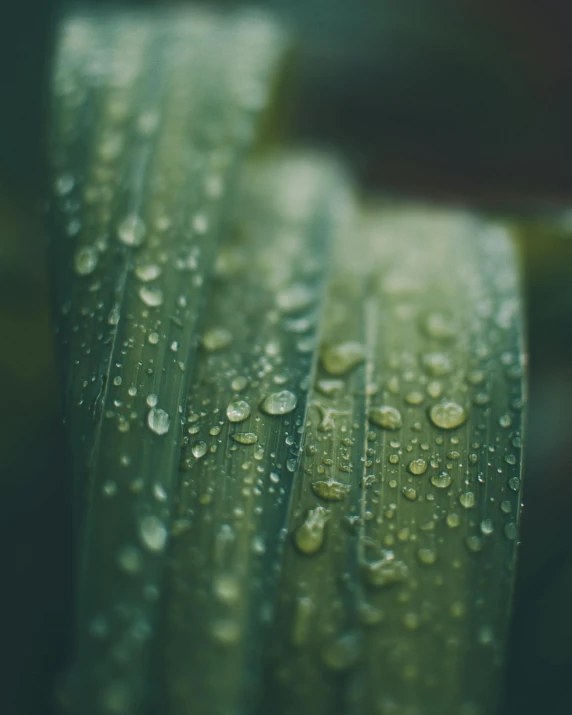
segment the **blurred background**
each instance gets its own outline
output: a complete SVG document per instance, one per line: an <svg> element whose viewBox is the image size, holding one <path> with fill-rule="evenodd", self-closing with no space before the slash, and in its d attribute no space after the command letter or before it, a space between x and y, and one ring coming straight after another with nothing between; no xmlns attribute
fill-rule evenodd
<svg viewBox="0 0 572 715"><path fill-rule="evenodd" d="M261 0L287 18L300 38L296 92L285 129L291 137L334 149L351 163L364 192L383 192L471 206L516 221L525 274L530 360L530 398L522 539L502 715L572 712L572 367L572 55L570 43L572 4L566 0ZM54 684L66 661L71 607L71 518L59 415L58 392L50 329L49 294L42 227L46 85L54 21L63 5L55 0L5 0L0 25L0 391L0 476L4 508L0 524L2 562L0 634L8 660L1 672L0 711L9 715L53 715Z"/></svg>

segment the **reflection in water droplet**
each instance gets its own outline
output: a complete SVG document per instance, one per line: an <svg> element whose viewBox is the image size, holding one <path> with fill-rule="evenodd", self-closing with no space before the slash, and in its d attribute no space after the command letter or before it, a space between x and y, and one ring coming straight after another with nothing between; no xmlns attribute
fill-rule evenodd
<svg viewBox="0 0 572 715"><path fill-rule="evenodd" d="M324 369L329 373L335 376L340 376L347 373L365 360L365 348L362 344L355 342L347 342L343 343L324 346L321 352L321 359Z"/></svg>
<svg viewBox="0 0 572 715"><path fill-rule="evenodd" d="M98 263L98 252L94 247L86 246L78 249L74 255L74 270L77 275L84 276L92 274L96 268Z"/></svg>
<svg viewBox="0 0 572 715"><path fill-rule="evenodd" d="M319 506L309 511L304 522L297 529L294 536L294 541L297 547L303 554L310 555L315 554L323 546L325 527L331 513L323 507Z"/></svg>
<svg viewBox="0 0 572 715"><path fill-rule="evenodd" d="M170 424L170 418L167 412L161 408L152 407L147 416L147 423L152 432L158 435L163 435L168 432Z"/></svg>
<svg viewBox="0 0 572 715"><path fill-rule="evenodd" d="M292 412L295 408L297 404L297 398L292 392L285 390L276 393L272 393L265 398L260 407L262 411L270 415L283 415Z"/></svg>
<svg viewBox="0 0 572 715"><path fill-rule="evenodd" d="M392 431L399 430L402 426L402 420L401 413L396 408L385 405L386 406L373 407L369 410L368 417L369 421L375 425L384 429Z"/></svg>
<svg viewBox="0 0 572 715"><path fill-rule="evenodd" d="M118 228L118 238L123 244L134 247L142 245L146 232L146 227L144 222L140 217L135 214L130 214L122 221Z"/></svg>
<svg viewBox="0 0 572 715"><path fill-rule="evenodd" d="M436 427L443 429L453 429L462 425L467 420L467 414L464 408L456 402L445 402L434 405L430 410L429 415L431 420Z"/></svg>

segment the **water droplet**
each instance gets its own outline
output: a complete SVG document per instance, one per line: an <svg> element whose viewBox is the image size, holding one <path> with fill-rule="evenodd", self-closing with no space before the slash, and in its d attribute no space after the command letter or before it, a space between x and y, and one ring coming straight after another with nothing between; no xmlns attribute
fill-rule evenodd
<svg viewBox="0 0 572 715"><path fill-rule="evenodd" d="M322 658L325 665L329 668L336 671L342 671L350 668L355 665L359 657L361 650L359 637L354 633L344 635L325 646L322 651Z"/></svg>
<svg viewBox="0 0 572 715"><path fill-rule="evenodd" d="M500 508L503 513L507 514L511 513L512 508L511 506L511 502L507 500L505 500L500 503Z"/></svg>
<svg viewBox="0 0 572 715"><path fill-rule="evenodd" d="M118 228L118 238L124 245L135 247L142 245L146 232L146 227L144 222L140 217L135 214L130 214L122 221Z"/></svg>
<svg viewBox="0 0 572 715"><path fill-rule="evenodd" d="M326 481L319 481L313 482L311 486L312 490L316 496L327 501L341 501L348 497L350 490L350 485L346 484L331 479Z"/></svg>
<svg viewBox="0 0 572 715"><path fill-rule="evenodd" d="M446 522L449 527L452 528L457 528L460 524L460 516L456 513L452 512L454 513L449 513L446 518Z"/></svg>
<svg viewBox="0 0 572 715"><path fill-rule="evenodd" d="M192 445L191 452L193 456L197 459L203 458L206 454L207 450L207 446L206 442L202 441L197 441Z"/></svg>
<svg viewBox="0 0 572 715"><path fill-rule="evenodd" d="M478 552L482 550L483 544L482 539L478 536L469 536L465 541L467 547L470 551L474 552Z"/></svg>
<svg viewBox="0 0 572 715"><path fill-rule="evenodd" d="M480 526L481 532L485 535L491 535L494 531L494 527L493 523L491 519L485 519L481 521Z"/></svg>
<svg viewBox="0 0 572 715"><path fill-rule="evenodd" d="M423 366L428 374L434 377L442 376L448 374L452 369L451 359L445 353L431 353L423 356L422 361Z"/></svg>
<svg viewBox="0 0 572 715"><path fill-rule="evenodd" d="M265 398L260 407L262 411L270 415L283 415L292 412L295 408L297 404L297 398L292 392L285 390L276 393L272 393Z"/></svg>
<svg viewBox="0 0 572 715"><path fill-rule="evenodd" d="M314 298L314 292L309 288L302 284L295 284L289 288L280 292L277 296L277 303L279 308L284 312L289 313L298 312L307 308L311 305Z"/></svg>
<svg viewBox="0 0 572 715"><path fill-rule="evenodd" d="M258 436L254 433L250 432L244 432L242 433L236 433L230 436L236 442L245 445L251 445L255 444L258 440Z"/></svg>
<svg viewBox="0 0 572 715"><path fill-rule="evenodd" d="M347 342L324 346L321 352L321 358L322 364L325 370L332 375L337 376L344 375L364 361L365 357L365 349L362 344L355 342Z"/></svg>
<svg viewBox="0 0 572 715"><path fill-rule="evenodd" d="M340 380L331 379L333 380L322 379L316 382L316 387L318 391L322 394L327 397L332 397L342 388L344 383Z"/></svg>
<svg viewBox="0 0 572 715"><path fill-rule="evenodd" d="M392 431L399 430L402 426L402 420L401 413L396 408L385 405L386 406L373 407L369 410L368 417L369 421L375 425L384 429Z"/></svg>
<svg viewBox="0 0 572 715"><path fill-rule="evenodd" d="M467 509L472 508L475 506L476 501L474 493L469 491L469 492L462 493L459 497L459 501L462 506Z"/></svg>
<svg viewBox="0 0 572 715"><path fill-rule="evenodd" d="M454 327L448 317L442 313L432 312L425 316L422 323L423 329L428 336L440 340L444 340L449 339L454 336L455 332Z"/></svg>
<svg viewBox="0 0 572 715"><path fill-rule="evenodd" d="M402 493L409 501L413 501L417 499L417 492L414 488L406 486L402 486Z"/></svg>
<svg viewBox="0 0 572 715"><path fill-rule="evenodd" d="M430 479L431 484L437 488L445 488L449 487L452 482L452 479L449 473L445 471L439 474L432 475Z"/></svg>
<svg viewBox="0 0 572 715"><path fill-rule="evenodd" d="M96 268L98 263L98 252L94 247L86 246L78 249L74 255L74 270L77 275L84 276L92 274Z"/></svg>
<svg viewBox="0 0 572 715"><path fill-rule="evenodd" d="M148 342L153 345L157 345L159 343L160 339L160 335L156 332L151 332L148 337Z"/></svg>
<svg viewBox="0 0 572 715"><path fill-rule="evenodd" d="M499 425L504 428L508 428L511 426L512 422L510 414L506 413L499 418Z"/></svg>
<svg viewBox="0 0 572 715"><path fill-rule="evenodd" d="M246 388L248 384L248 379L243 376L237 376L232 380L231 385L232 389L236 392L240 392Z"/></svg>
<svg viewBox="0 0 572 715"><path fill-rule="evenodd" d="M156 264L144 264L136 266L135 271L137 278L143 282L149 282L158 278L161 274L161 268Z"/></svg>
<svg viewBox="0 0 572 715"><path fill-rule="evenodd" d="M419 458L409 462L407 468L410 473L416 476L419 476L425 473L427 469L427 461L421 458Z"/></svg>
<svg viewBox="0 0 572 715"><path fill-rule="evenodd" d="M406 394L404 399L407 404L414 406L421 405L424 400L424 396L421 392L417 391L413 391Z"/></svg>
<svg viewBox="0 0 572 715"><path fill-rule="evenodd" d="M139 296L143 303L149 307L160 307L163 303L163 293L161 289L155 286L142 286L139 290Z"/></svg>
<svg viewBox="0 0 572 715"><path fill-rule="evenodd" d="M250 415L251 411L249 403L244 400L233 400L227 407L226 414L229 421L232 422L241 422L247 419Z"/></svg>
<svg viewBox="0 0 572 715"><path fill-rule="evenodd" d="M381 588L406 581L408 576L408 568L404 562L396 560L392 551L384 551L381 559L373 562L363 562L361 566L366 582L371 586Z"/></svg>
<svg viewBox="0 0 572 715"><path fill-rule="evenodd" d="M164 435L168 432L170 424L170 418L167 412L163 409L152 407L147 416L147 423L152 432L158 435Z"/></svg>
<svg viewBox="0 0 572 715"><path fill-rule="evenodd" d="M66 196L68 194L72 191L75 185L75 180L71 174L63 174L57 177L54 183L54 189L56 194L60 197Z"/></svg>
<svg viewBox="0 0 572 715"><path fill-rule="evenodd" d="M124 546L119 552L117 558L117 562L120 568L127 573L132 574L136 573L141 569L143 561L141 553L138 549L132 546Z"/></svg>
<svg viewBox="0 0 572 715"><path fill-rule="evenodd" d="M323 507L318 506L309 511L304 522L297 529L294 536L294 541L297 547L303 554L310 555L315 554L323 546L325 527L331 513Z"/></svg>
<svg viewBox="0 0 572 715"><path fill-rule="evenodd" d="M139 532L142 543L147 549L153 552L161 552L165 547L167 540L167 530L163 522L156 516L151 515L143 517L140 521Z"/></svg>
<svg viewBox="0 0 572 715"><path fill-rule="evenodd" d="M203 333L201 340L203 347L208 351L213 352L227 347L232 341L232 335L230 331L223 327L215 327L207 330Z"/></svg>
<svg viewBox="0 0 572 715"><path fill-rule="evenodd" d="M436 427L443 429L453 429L462 425L467 420L467 414L464 408L456 402L445 402L434 405L430 410L429 415L431 420Z"/></svg>
<svg viewBox="0 0 572 715"><path fill-rule="evenodd" d="M417 555L420 562L426 565L431 565L435 563L437 558L437 554L435 550L428 548L422 548L417 551Z"/></svg>
<svg viewBox="0 0 572 715"><path fill-rule="evenodd" d="M505 525L504 530L505 536L510 540L516 540L518 533L518 528L514 522L509 522Z"/></svg>
<svg viewBox="0 0 572 715"><path fill-rule="evenodd" d="M519 478L515 477L513 477L508 480L508 485L510 489L514 491L518 491L520 486L520 482Z"/></svg>
<svg viewBox="0 0 572 715"><path fill-rule="evenodd" d="M211 631L213 638L220 643L227 646L235 645L241 640L241 631L240 626L236 621L229 618L224 619L219 619L213 623Z"/></svg>

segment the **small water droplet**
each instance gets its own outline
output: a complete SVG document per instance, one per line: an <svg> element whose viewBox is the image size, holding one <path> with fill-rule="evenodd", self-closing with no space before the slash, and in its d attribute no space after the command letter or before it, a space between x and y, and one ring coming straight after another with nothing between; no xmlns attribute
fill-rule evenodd
<svg viewBox="0 0 572 715"><path fill-rule="evenodd" d="M457 528L460 524L460 516L456 513L452 512L447 515L446 520L447 525L451 528Z"/></svg>
<svg viewBox="0 0 572 715"><path fill-rule="evenodd" d="M294 538L295 545L303 554L310 555L314 554L320 550L324 542L326 524L330 516L330 512L323 507L318 506L309 511L304 522L299 526L295 533Z"/></svg>
<svg viewBox="0 0 572 715"><path fill-rule="evenodd" d="M74 270L77 275L84 276L92 274L96 269L98 262L98 252L94 247L88 246L84 246L77 250L74 255Z"/></svg>
<svg viewBox="0 0 572 715"><path fill-rule="evenodd" d="M415 501L417 498L417 492L414 488L407 486L403 486L402 489L402 495L410 501Z"/></svg>
<svg viewBox="0 0 572 715"><path fill-rule="evenodd" d="M244 390L248 385L248 379L243 376L238 376L232 379L231 386L234 392L240 392Z"/></svg>
<svg viewBox="0 0 572 715"><path fill-rule="evenodd" d="M393 551L384 551L381 559L371 562L370 561L362 563L361 567L366 581L371 587L382 588L406 581L408 577L408 568L404 562L396 560Z"/></svg>
<svg viewBox="0 0 572 715"><path fill-rule="evenodd" d="M277 294L277 302L278 306L283 312L288 313L298 312L307 308L311 305L314 298L314 292L309 288L302 284L295 284Z"/></svg>
<svg viewBox="0 0 572 715"><path fill-rule="evenodd" d="M505 525L504 530L505 536L510 540L515 540L518 534L518 530L517 525L513 522L509 522Z"/></svg>
<svg viewBox="0 0 572 715"><path fill-rule="evenodd" d="M434 549L426 548L422 548L418 550L417 555L420 562L426 565L431 565L435 563L437 559L437 554Z"/></svg>
<svg viewBox="0 0 572 715"><path fill-rule="evenodd" d="M163 522L156 516L150 515L144 517L140 520L139 531L141 540L144 546L149 550L153 552L161 552L165 547L167 540L167 530Z"/></svg>
<svg viewBox="0 0 572 715"><path fill-rule="evenodd" d="M272 415L282 415L287 414L293 411L297 404L297 397L291 392L287 390L282 390L282 391L270 394L265 398L260 407L261 410L267 414Z"/></svg>
<svg viewBox="0 0 572 715"><path fill-rule="evenodd" d="M323 347L321 353L321 358L322 364L325 370L332 375L337 376L344 375L364 361L365 357L365 349L362 344L355 342L346 342L337 344L329 345Z"/></svg>
<svg viewBox="0 0 572 715"><path fill-rule="evenodd" d="M348 497L350 490L350 485L346 484L330 479L331 480L317 481L312 483L311 486L312 490L316 496L327 501L341 501Z"/></svg>
<svg viewBox="0 0 572 715"><path fill-rule="evenodd" d="M464 408L456 402L445 402L436 404L430 409L429 414L431 420L436 427L443 429L453 429L462 425L467 420L467 414Z"/></svg>
<svg viewBox="0 0 572 715"><path fill-rule="evenodd" d="M230 402L227 407L226 414L229 421L238 423L247 419L251 413L251 409L249 403L244 400L235 400Z"/></svg>
<svg viewBox="0 0 572 715"><path fill-rule="evenodd" d="M170 418L167 412L161 408L152 407L147 416L147 423L152 432L158 435L164 435L168 432L170 424Z"/></svg>
<svg viewBox="0 0 572 715"><path fill-rule="evenodd" d="M144 222L137 214L130 214L121 222L118 228L118 238L124 245L135 247L142 245L146 232L146 227Z"/></svg>
<svg viewBox="0 0 572 715"><path fill-rule="evenodd" d="M369 410L368 417L369 421L375 425L384 429L392 431L399 430L402 426L402 420L401 413L396 408L385 405L386 406L373 407Z"/></svg>
<svg viewBox="0 0 572 715"><path fill-rule="evenodd" d="M127 573L132 574L136 573L141 569L143 561L141 553L136 547L130 546L124 546L119 552L117 558L117 562L120 568Z"/></svg>

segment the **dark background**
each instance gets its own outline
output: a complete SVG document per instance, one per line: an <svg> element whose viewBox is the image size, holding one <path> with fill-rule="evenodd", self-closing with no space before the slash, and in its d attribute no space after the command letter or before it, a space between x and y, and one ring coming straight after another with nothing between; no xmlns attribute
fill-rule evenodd
<svg viewBox="0 0 572 715"><path fill-rule="evenodd" d="M286 129L294 138L336 149L352 164L364 192L383 191L469 205L517 218L525 272L530 356L530 399L522 540L502 715L572 712L572 210L572 2L544 0L266 0L290 19L300 37L297 96ZM71 607L71 518L60 428L41 217L44 168L45 95L53 22L61 5L54 0L5 0L0 13L0 481L2 516L0 520L0 642L9 662L0 669L0 711L9 715L46 715L54 713L54 683L66 663Z"/></svg>

